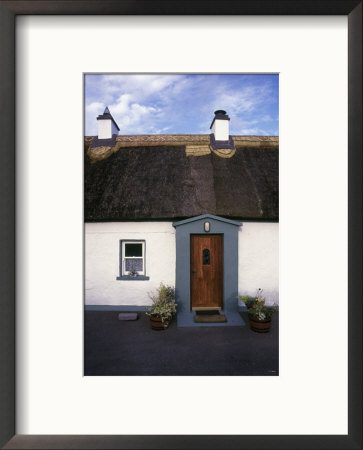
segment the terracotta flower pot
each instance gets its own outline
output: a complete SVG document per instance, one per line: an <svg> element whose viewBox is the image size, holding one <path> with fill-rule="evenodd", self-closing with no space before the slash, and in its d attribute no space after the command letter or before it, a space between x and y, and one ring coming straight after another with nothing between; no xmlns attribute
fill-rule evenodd
<svg viewBox="0 0 363 450"><path fill-rule="evenodd" d="M164 319L164 323L160 317L152 316L150 316L150 324L152 329L157 330L163 330L169 327L169 320Z"/></svg>
<svg viewBox="0 0 363 450"><path fill-rule="evenodd" d="M271 325L271 319L267 319L261 320L253 318L250 314L249 316L250 323L250 327L253 331L263 333L269 332Z"/></svg>

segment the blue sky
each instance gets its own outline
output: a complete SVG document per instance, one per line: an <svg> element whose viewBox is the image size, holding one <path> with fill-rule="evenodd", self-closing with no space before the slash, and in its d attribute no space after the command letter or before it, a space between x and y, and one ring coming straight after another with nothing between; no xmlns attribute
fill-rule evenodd
<svg viewBox="0 0 363 450"><path fill-rule="evenodd" d="M177 134L181 133L207 134L216 109L225 109L230 118L230 135L279 135L278 75L230 74L198 74L186 75L172 74L128 75L108 74L102 75L90 74L85 76L85 135L97 135L97 115L102 114L107 105L120 129L120 134Z"/></svg>

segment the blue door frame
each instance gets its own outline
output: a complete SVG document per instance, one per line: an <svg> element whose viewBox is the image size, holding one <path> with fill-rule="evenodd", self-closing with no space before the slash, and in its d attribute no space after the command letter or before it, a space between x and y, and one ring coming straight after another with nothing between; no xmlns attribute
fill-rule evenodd
<svg viewBox="0 0 363 450"><path fill-rule="evenodd" d="M193 234L223 234L223 250L224 270L223 281L224 311L238 311L238 303L237 299L238 291L238 237L239 229L243 224L240 222L208 214L172 223L176 230L176 291L178 299L178 312L185 313L191 312L190 247L190 236ZM209 231L205 231L208 227L204 225L209 222L209 227Z"/></svg>

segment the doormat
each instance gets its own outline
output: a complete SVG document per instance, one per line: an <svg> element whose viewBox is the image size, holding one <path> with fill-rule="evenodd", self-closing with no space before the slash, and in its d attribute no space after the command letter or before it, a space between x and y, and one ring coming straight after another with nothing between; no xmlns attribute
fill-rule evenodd
<svg viewBox="0 0 363 450"><path fill-rule="evenodd" d="M222 314L212 314L214 315L206 314L200 314L194 316L194 322L199 323L216 323L227 322L226 316Z"/></svg>
<svg viewBox="0 0 363 450"><path fill-rule="evenodd" d="M219 314L219 310L197 310L196 313L196 315L217 315Z"/></svg>
<svg viewBox="0 0 363 450"><path fill-rule="evenodd" d="M241 326L245 326L246 324L241 315L239 311L230 311L232 310L225 311L221 310L220 313L226 316L226 322L201 323L197 323L194 321L195 313L194 311L190 311L186 312L181 311L177 313L177 327L212 327Z"/></svg>

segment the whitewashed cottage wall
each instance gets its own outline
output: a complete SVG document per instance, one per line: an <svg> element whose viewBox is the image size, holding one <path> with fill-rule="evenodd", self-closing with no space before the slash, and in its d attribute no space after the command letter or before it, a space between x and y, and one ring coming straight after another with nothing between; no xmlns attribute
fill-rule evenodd
<svg viewBox="0 0 363 450"><path fill-rule="evenodd" d="M239 274L238 285L240 294L255 295L258 288L261 288L268 304L278 303L279 297L279 241L278 237L279 223L243 222L239 235Z"/></svg>
<svg viewBox="0 0 363 450"><path fill-rule="evenodd" d="M85 305L122 305L143 306L151 303L147 293L156 288L162 280L165 284L175 285L175 230L171 222L112 222L108 223L85 223ZM263 288L267 303L278 303L279 262L278 249L278 223L244 222L239 232L239 264L238 293L254 295L257 288ZM117 280L119 274L120 247L119 241L129 239L146 241L146 274L150 279L141 281Z"/></svg>
<svg viewBox="0 0 363 450"><path fill-rule="evenodd" d="M140 306L152 303L148 296L148 292L156 288L162 280L165 284L175 285L175 230L171 222L112 222L108 223L85 223L85 299L86 305L133 305ZM128 239L146 241L146 275L151 279L142 281L130 280L117 280L119 274L120 247L119 241Z"/></svg>

